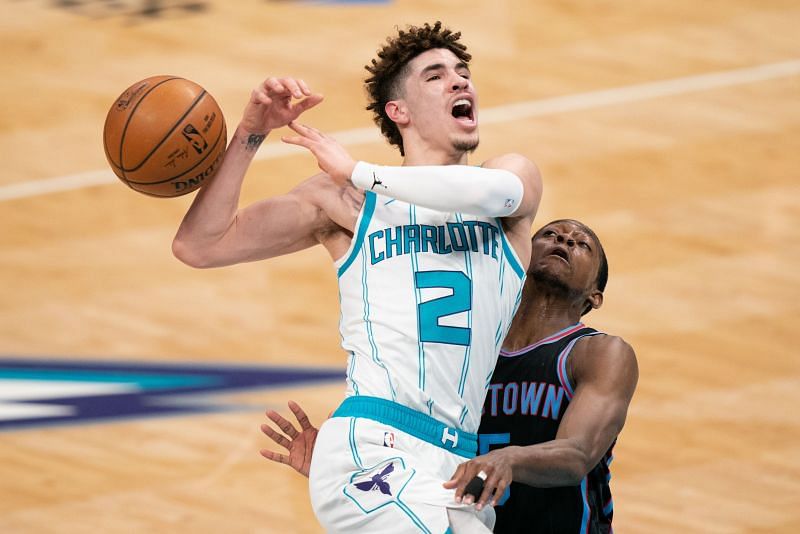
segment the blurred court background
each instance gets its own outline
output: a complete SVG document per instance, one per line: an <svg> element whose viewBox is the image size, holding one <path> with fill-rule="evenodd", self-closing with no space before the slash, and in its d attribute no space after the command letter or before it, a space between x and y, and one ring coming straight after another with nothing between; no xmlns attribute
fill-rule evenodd
<svg viewBox="0 0 800 534"><path fill-rule="evenodd" d="M471 162L502 152L519 151L539 163L546 190L537 225L559 217L578 218L598 231L610 259L610 277L604 308L587 316L588 324L626 338L638 352L642 377L613 464L616 531L625 533L800 532L800 361L796 344L800 291L800 4L795 0L621 0L305 2L255 0L93 1L3 0L0 27L0 442L0 532L321 532L310 510L305 480L257 455L268 440L258 431L264 409L297 399L317 424L342 398L345 354L339 349L337 295L331 262L321 248L264 263L197 272L171 257L170 241L192 197L163 200L138 195L118 182L107 168L100 139L104 116L118 94L137 79L167 73L197 81L216 97L233 132L251 88L269 75L297 75L327 99L304 120L340 139L357 159L397 163L400 157L382 141L364 108L363 67L394 27L440 19L460 31L474 56L472 68L480 96L481 145ZM286 191L317 168L311 156L281 147L277 132L264 144L243 188L243 203ZM247 374L292 365L295 378L192 395L185 369L212 370L227 365ZM85 406L64 406L72 396L101 409L121 393L152 392L126 418L81 418ZM156 368L171 371L173 394L165 401L152 374ZM108 379L114 368L130 375Z"/></svg>

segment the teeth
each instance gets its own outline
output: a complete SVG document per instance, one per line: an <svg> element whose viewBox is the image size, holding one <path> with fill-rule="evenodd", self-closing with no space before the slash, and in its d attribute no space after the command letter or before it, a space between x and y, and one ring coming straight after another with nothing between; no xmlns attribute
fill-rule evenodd
<svg viewBox="0 0 800 534"><path fill-rule="evenodd" d="M469 100L465 99L458 99L453 105L453 107L464 105L471 106L471 104Z"/></svg>

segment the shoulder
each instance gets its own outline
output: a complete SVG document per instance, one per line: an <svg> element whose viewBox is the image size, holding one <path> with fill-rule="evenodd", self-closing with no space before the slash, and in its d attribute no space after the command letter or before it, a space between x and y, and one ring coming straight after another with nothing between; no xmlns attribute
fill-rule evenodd
<svg viewBox="0 0 800 534"><path fill-rule="evenodd" d="M297 195L307 201L315 204L322 203L333 198L340 196L344 186L337 183L326 173L319 173L302 181L291 190L291 194Z"/></svg>
<svg viewBox="0 0 800 534"><path fill-rule="evenodd" d="M634 348L621 337L603 333L599 333L594 335L590 335L579 338L576 342L573 352L594 352L611 355L620 355L617 357L631 357L635 359Z"/></svg>
<svg viewBox="0 0 800 534"><path fill-rule="evenodd" d="M507 170L514 173L523 178L536 179L541 179L540 172L535 163L525 156L517 153L509 153L491 158L485 161L481 166L486 168Z"/></svg>
<svg viewBox="0 0 800 534"><path fill-rule="evenodd" d="M570 371L577 385L582 381L605 380L616 383L619 381L631 383L635 386L638 379L638 364L635 352L632 346L621 337L604 334L581 337L575 344L570 355Z"/></svg>

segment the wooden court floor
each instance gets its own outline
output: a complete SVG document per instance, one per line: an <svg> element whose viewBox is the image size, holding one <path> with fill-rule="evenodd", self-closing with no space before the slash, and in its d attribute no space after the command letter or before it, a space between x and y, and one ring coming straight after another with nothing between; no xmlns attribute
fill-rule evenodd
<svg viewBox="0 0 800 534"><path fill-rule="evenodd" d="M611 266L604 308L587 316L588 324L625 338L637 351L642 375L613 464L616 531L626 533L800 533L800 356L794 342L800 327L800 6L796 0L439 1L406 0L356 5L261 0L90 1L4 0L0 28L0 161L0 358L107 363L290 366L345 369L337 331L338 314L334 272L324 251L314 249L269 262L208 271L191 270L170 256L170 241L191 198L163 200L141 196L112 179L104 159L100 136L105 113L118 93L134 81L155 74L176 74L200 83L219 100L232 132L251 88L267 75L296 75L327 96L304 120L335 135L360 159L389 163L400 159L377 135L364 106L363 67L394 26L440 19L459 29L474 56L473 71L480 95L482 143L472 162L510 150L526 154L541 167L546 190L537 225L559 217L576 217L593 227L604 242ZM297 399L318 423L342 398L343 380L318 384L256 389L212 396L207 401L240 407L236 411L94 423L18 428L0 432L0 532L321 532L310 510L305 480L257 455L267 442L258 429L264 409ZM244 185L243 203L282 192L316 171L311 156L283 149L276 137L266 142ZM8 415L14 397L9 380L0 380L0 414Z"/></svg>

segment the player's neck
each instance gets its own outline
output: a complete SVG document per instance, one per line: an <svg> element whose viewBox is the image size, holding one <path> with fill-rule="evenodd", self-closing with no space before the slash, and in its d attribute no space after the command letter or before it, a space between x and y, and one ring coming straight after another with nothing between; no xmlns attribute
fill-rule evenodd
<svg viewBox="0 0 800 534"><path fill-rule="evenodd" d="M437 148L422 144L404 145L405 153L403 164L405 166L434 165L467 165L467 153L453 149L448 150Z"/></svg>
<svg viewBox="0 0 800 534"><path fill-rule="evenodd" d="M580 308L560 295L535 290L534 284L526 284L522 301L503 344L503 349L509 351L515 351L534 344L543 339L580 322Z"/></svg>

